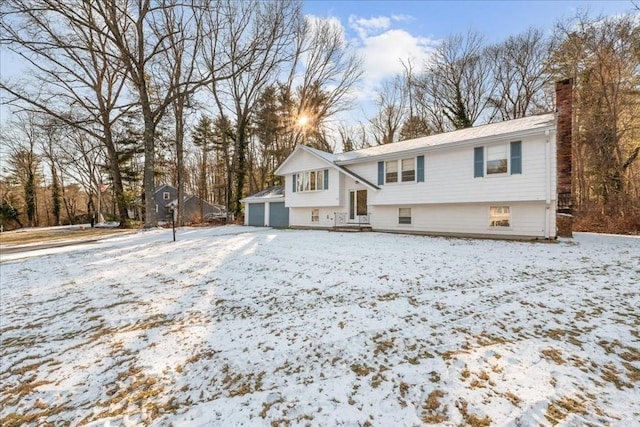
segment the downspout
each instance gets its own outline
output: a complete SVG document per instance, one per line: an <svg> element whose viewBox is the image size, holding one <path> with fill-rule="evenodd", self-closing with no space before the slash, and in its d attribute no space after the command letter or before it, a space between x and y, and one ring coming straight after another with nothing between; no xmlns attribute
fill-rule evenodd
<svg viewBox="0 0 640 427"><path fill-rule="evenodd" d="M550 239L550 230L551 200L551 161L550 132L549 129L545 130L545 214L544 235L545 239Z"/></svg>

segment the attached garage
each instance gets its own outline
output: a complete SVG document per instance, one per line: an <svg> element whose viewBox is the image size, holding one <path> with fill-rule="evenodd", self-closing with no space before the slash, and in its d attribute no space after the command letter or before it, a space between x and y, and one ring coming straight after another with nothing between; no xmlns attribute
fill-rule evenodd
<svg viewBox="0 0 640 427"><path fill-rule="evenodd" d="M289 209L285 207L284 198L284 186L274 186L248 197L243 199L245 218L245 225L252 226L268 226L278 228L289 228Z"/></svg>
<svg viewBox="0 0 640 427"><path fill-rule="evenodd" d="M244 205L248 207L248 225L253 226L265 226L265 203L251 203L251 204Z"/></svg>
<svg viewBox="0 0 640 427"><path fill-rule="evenodd" d="M289 225L289 209L285 207L285 202L270 202L269 205L269 226L276 228L287 228Z"/></svg>

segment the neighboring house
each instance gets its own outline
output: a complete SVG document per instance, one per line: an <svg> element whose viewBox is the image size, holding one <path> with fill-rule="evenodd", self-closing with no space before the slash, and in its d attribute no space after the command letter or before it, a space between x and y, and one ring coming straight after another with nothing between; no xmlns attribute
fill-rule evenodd
<svg viewBox="0 0 640 427"><path fill-rule="evenodd" d="M274 186L241 200L245 207L245 225L256 226L269 226L279 228L285 228L289 226L289 209L285 207L284 194L284 186Z"/></svg>
<svg viewBox="0 0 640 427"><path fill-rule="evenodd" d="M481 126L338 154L327 153L305 146L298 146L275 172L285 178L286 197L284 204L289 210L289 226L304 228L330 228L343 225L366 226L377 231L454 235L547 238L571 234L570 208L571 203L571 80L558 83L556 90L559 112L534 116Z"/></svg>
<svg viewBox="0 0 640 427"><path fill-rule="evenodd" d="M220 219L226 218L227 214L226 208L222 205L212 204L192 195L184 195L184 217L186 222L194 222L199 220ZM178 200L178 190L172 186L164 184L155 190L154 197L156 208L156 213L158 221L172 221L173 209L177 206ZM204 218L201 218L201 205L204 211Z"/></svg>

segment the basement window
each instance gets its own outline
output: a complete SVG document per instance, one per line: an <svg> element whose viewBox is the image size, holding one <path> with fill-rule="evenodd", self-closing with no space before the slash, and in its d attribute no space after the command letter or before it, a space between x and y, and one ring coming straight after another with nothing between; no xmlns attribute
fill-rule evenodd
<svg viewBox="0 0 640 427"><path fill-rule="evenodd" d="M311 214L311 222L319 222L319 209L312 209Z"/></svg>
<svg viewBox="0 0 640 427"><path fill-rule="evenodd" d="M398 222L399 224L410 225L412 222L412 215L411 208L399 208L399 218Z"/></svg>
<svg viewBox="0 0 640 427"><path fill-rule="evenodd" d="M490 227L510 227L510 206L491 206L489 214Z"/></svg>

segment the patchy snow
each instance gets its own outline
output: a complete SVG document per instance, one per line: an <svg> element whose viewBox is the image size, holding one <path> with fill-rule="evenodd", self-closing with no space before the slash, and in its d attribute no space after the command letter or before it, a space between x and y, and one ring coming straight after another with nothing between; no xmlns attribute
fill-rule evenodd
<svg viewBox="0 0 640 427"><path fill-rule="evenodd" d="M1 255L1 332L0 424L181 425L427 425L639 425L640 413L640 238L584 234L555 243L492 241L369 233L338 233L232 227L181 229L174 244L170 230L153 230L106 239L96 243Z"/></svg>

